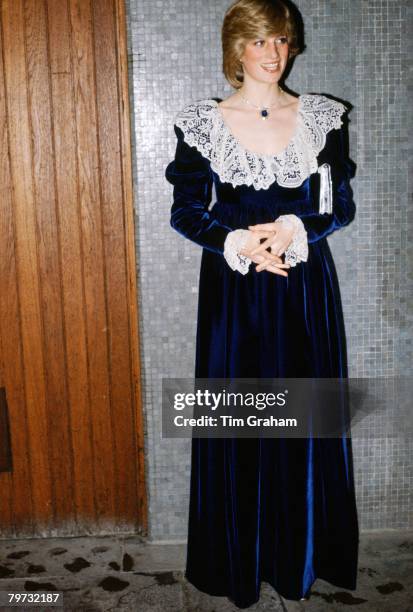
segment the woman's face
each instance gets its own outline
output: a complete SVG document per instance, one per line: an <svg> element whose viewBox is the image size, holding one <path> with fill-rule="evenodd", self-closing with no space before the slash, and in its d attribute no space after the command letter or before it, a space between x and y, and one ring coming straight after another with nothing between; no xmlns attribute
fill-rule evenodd
<svg viewBox="0 0 413 612"><path fill-rule="evenodd" d="M247 75L253 79L264 82L273 83L279 81L287 65L289 52L288 39L285 35L279 35L260 39L258 38L247 42L243 54L240 59L243 64L244 77Z"/></svg>

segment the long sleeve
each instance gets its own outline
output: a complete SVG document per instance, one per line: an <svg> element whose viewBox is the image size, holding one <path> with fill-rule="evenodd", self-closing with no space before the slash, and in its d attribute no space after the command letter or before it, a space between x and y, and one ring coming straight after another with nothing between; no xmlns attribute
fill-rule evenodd
<svg viewBox="0 0 413 612"><path fill-rule="evenodd" d="M173 193L173 203L171 209L171 226L182 235L203 247L216 253L223 254L225 240L228 234L233 229L221 223L215 218L213 210L208 210L212 195L212 176L208 162L195 147L191 147L185 142L182 130L175 125L174 129L177 136L177 144L175 158L166 168L165 177L174 186Z"/></svg>
<svg viewBox="0 0 413 612"><path fill-rule="evenodd" d="M319 156L318 160L319 164L328 163L331 171L332 195L332 212L322 214L318 211L319 206L320 176L315 174L312 178L314 208L318 210L299 216L307 233L307 238L309 245L329 235L338 229L347 225L353 220L356 210L350 185L350 180L354 175L354 165L348 157L346 151L344 126L338 130L331 130L327 136L326 146Z"/></svg>

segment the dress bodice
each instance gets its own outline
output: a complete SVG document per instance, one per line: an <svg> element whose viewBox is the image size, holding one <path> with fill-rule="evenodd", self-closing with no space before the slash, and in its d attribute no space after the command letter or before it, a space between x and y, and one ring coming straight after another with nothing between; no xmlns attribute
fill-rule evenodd
<svg viewBox="0 0 413 612"><path fill-rule="evenodd" d="M332 130L340 128L342 124L341 117L347 108L341 103L321 95L306 94L299 96L297 123L294 133L288 145L278 155L263 155L247 149L236 139L224 120L215 99L206 99L188 105L176 116L175 125L182 130L184 139L190 146L194 146L210 163L212 169L223 183L227 183L235 187L243 185L252 187L256 190L267 190L275 181L280 187L297 188L313 173L318 169L317 157L326 145L327 134Z"/></svg>

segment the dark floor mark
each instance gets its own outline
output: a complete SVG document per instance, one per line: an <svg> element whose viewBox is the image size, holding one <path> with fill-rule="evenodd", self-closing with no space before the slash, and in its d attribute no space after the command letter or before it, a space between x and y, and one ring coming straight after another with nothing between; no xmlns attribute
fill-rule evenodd
<svg viewBox="0 0 413 612"><path fill-rule="evenodd" d="M178 582L175 578L172 571L169 572L155 573L154 576L159 586L176 584Z"/></svg>
<svg viewBox="0 0 413 612"><path fill-rule="evenodd" d="M15 551L7 555L7 558L14 559L19 559L32 553L30 552L32 551L28 551L22 550L24 551Z"/></svg>
<svg viewBox="0 0 413 612"><path fill-rule="evenodd" d="M360 567L359 570L359 572L363 574L367 574L370 578L379 573L377 571L371 568L365 567Z"/></svg>
<svg viewBox="0 0 413 612"><path fill-rule="evenodd" d="M90 550L94 553L101 553L105 552L109 550L109 548L105 546L98 546L93 548Z"/></svg>
<svg viewBox="0 0 413 612"><path fill-rule="evenodd" d="M72 572L78 572L82 570L87 567L90 567L91 564L83 558L81 557L76 557L72 563L68 563L64 564L65 568Z"/></svg>
<svg viewBox="0 0 413 612"><path fill-rule="evenodd" d="M397 546L400 548L407 549L409 550L413 548L413 542L408 541L404 541Z"/></svg>
<svg viewBox="0 0 413 612"><path fill-rule="evenodd" d="M29 564L28 569L27 568L28 573L42 573L46 571L45 567L42 565Z"/></svg>
<svg viewBox="0 0 413 612"><path fill-rule="evenodd" d="M56 547L58 548L51 549L49 552L49 554L54 556L63 554L63 553L67 552L67 549L60 547Z"/></svg>
<svg viewBox="0 0 413 612"><path fill-rule="evenodd" d="M121 570L120 569L120 565L115 561L111 561L113 562L109 562L108 565L113 569L117 571Z"/></svg>
<svg viewBox="0 0 413 612"><path fill-rule="evenodd" d="M130 583L126 581L120 580L118 577L108 576L99 583L98 586L101 586L104 590L109 591L120 591L126 588Z"/></svg>
<svg viewBox="0 0 413 612"><path fill-rule="evenodd" d="M376 588L381 594L385 595L390 594L396 591L400 591L404 590L404 586L401 583L397 582L389 582L389 583L381 585L376 586Z"/></svg>
<svg viewBox="0 0 413 612"><path fill-rule="evenodd" d="M126 552L123 556L122 564L123 568L123 571L130 571L132 570L134 565L134 561L132 557L127 553Z"/></svg>
<svg viewBox="0 0 413 612"><path fill-rule="evenodd" d="M0 578L5 578L10 576L14 574L14 570L12 570L6 567L7 566L0 565Z"/></svg>
<svg viewBox="0 0 413 612"><path fill-rule="evenodd" d="M362 598L358 597L354 597L351 593L344 592L327 593L323 593L313 590L311 592L311 596L317 596L321 598L328 603L340 603L346 605L357 605L362 604L367 602L369 600Z"/></svg>
<svg viewBox="0 0 413 612"><path fill-rule="evenodd" d="M138 575L147 576L153 577L159 585L169 585L178 583L173 574L174 573L170 571L168 572L155 573L153 572L134 572L134 575Z"/></svg>
<svg viewBox="0 0 413 612"><path fill-rule="evenodd" d="M39 582L35 582L28 580L26 580L24 584L24 589L27 591L41 591L45 590L50 591L58 591L62 589L57 588L54 584L47 582L43 583Z"/></svg>

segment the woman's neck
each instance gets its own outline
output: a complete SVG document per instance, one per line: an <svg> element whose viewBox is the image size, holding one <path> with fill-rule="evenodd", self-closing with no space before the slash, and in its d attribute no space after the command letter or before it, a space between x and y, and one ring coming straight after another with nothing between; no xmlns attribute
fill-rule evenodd
<svg viewBox="0 0 413 612"><path fill-rule="evenodd" d="M255 83L244 82L242 86L238 91L240 95L256 106L263 107L270 106L282 101L283 97L283 92L278 83L265 83L253 82Z"/></svg>

